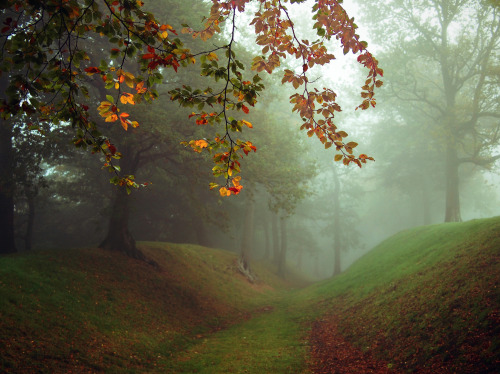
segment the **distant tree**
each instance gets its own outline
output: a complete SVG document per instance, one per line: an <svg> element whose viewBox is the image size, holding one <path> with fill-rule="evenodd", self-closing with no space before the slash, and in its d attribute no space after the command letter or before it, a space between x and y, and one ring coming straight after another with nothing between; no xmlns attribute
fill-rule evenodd
<svg viewBox="0 0 500 374"><path fill-rule="evenodd" d="M433 122L421 115L419 108L402 104L397 97L390 97L384 93L384 103L378 108L376 125L374 127L369 146L373 151L376 158L384 161L375 165L372 181L376 186L374 193L388 193L392 198L392 202L395 206L394 197L399 194L406 199L409 207L398 204L399 209L403 208L406 212L405 223L411 220L415 224L429 224L433 222L433 212L436 205L441 206L442 196L444 189L443 172L444 166L442 146L428 140L435 126ZM397 219L402 223L401 217Z"/></svg>
<svg viewBox="0 0 500 374"><path fill-rule="evenodd" d="M132 176L120 173L115 161L124 155L109 138L101 121L107 124L118 123L125 131L139 125L123 107L157 99L155 85L161 82L166 69L177 70L200 59L202 75L223 81L221 90L215 84L205 89L193 89L187 85L171 91L171 99L187 107L195 107L198 112L193 114L198 124L222 124L222 131L209 139L194 139L186 143L198 152L210 151L215 165L213 174L226 180L219 189L221 195L237 194L242 188L231 183L240 169L239 158L256 149L252 143L235 137L244 126L253 127L250 122L233 118L234 112L246 112L256 104L258 92L263 89L258 74L246 79L242 72L245 66L235 57L236 17L244 11L249 0L214 0L210 13L202 29L197 31L185 26L181 32L206 40L222 30L223 24L228 23L229 42L224 45L196 53L185 48L172 26L158 21L154 14L144 11L142 1L112 0L45 0L32 2L8 0L0 4L0 38L1 52L0 71L6 84L1 84L0 163L1 188L0 197L2 236L6 239L1 253L14 252L12 188L12 118L26 115L35 116L40 121L56 126L71 123L76 131L74 142L76 146L88 148L104 156L104 164L115 176L112 181L128 190L139 187ZM304 121L302 126L310 136L316 135L326 148L334 145L345 164L355 163L360 166L370 157L353 155L354 142L344 143L346 133L337 129L333 122L334 114L341 109L336 102L336 94L330 89L312 90L307 73L315 64L323 65L332 61L335 57L327 52L326 43L335 36L346 52L360 53L357 60L370 71L362 92L363 100L359 108L364 109L375 105L374 89L381 85L382 69L355 32L356 26L336 0L318 1L313 5L318 40L311 42L297 38L284 1L259 0L261 7L255 12L252 23L263 55L255 57L251 69L271 73L288 54L302 62L302 71L285 70L283 79L302 91L291 96L290 100ZM109 94L99 98L99 107L88 107L86 98L95 82L89 76L99 76ZM105 47L86 50L90 43L102 43ZM95 113L103 120L95 119Z"/></svg>
<svg viewBox="0 0 500 374"><path fill-rule="evenodd" d="M14 182L15 186L14 195L16 217L23 216L26 221L19 224L18 235L24 243L24 250L31 250L32 246L35 216L35 201L41 189L49 186L44 175L45 174L48 160L54 157L56 153L61 153L59 140L65 138L59 134L50 131L47 125L41 127L31 124L17 123L13 128L15 142L14 145ZM38 135L33 131L32 127L37 127ZM50 132L49 136L44 135L45 132ZM58 139L53 139L56 135Z"/></svg>
<svg viewBox="0 0 500 374"><path fill-rule="evenodd" d="M361 246L360 233L357 229L359 217L353 205L356 204L357 198L360 199L359 187L354 186L352 182L349 185L349 177L342 177L341 172L334 167L332 170L333 180L332 202L333 218L324 232L325 235L333 236L333 250L334 254L333 275L334 277L342 272L342 258L341 253L354 249Z"/></svg>
<svg viewBox="0 0 500 374"><path fill-rule="evenodd" d="M271 217L274 259L279 274L283 276L285 271L286 251L286 219L294 213L297 203L306 196L307 182L314 176L316 172L314 163L306 155L306 149L299 134L290 126L285 125L279 126L280 122L291 122L290 114L280 112L279 107L279 101L274 99L273 88L269 92L262 95L265 103L254 111L252 120L262 124L253 134L256 142L263 145L255 156L247 160L246 167L242 174L246 179L252 181L251 188L247 189L242 240L240 256L240 267L244 273L251 274L250 260L253 255L253 239L255 235L255 229L254 220L265 221L269 216L268 212L261 210L256 213L255 200L268 199L267 207ZM277 154L275 150L285 136L288 146ZM278 217L281 226L278 225Z"/></svg>
<svg viewBox="0 0 500 374"><path fill-rule="evenodd" d="M390 65L389 69L394 72L389 79L392 94L398 99L401 111L407 111L407 105L416 108L421 113L415 119L424 124L431 122L432 128L425 133L427 141L444 150L441 158L444 162L445 200L445 221L461 221L459 186L459 167L466 162L483 167L491 166L500 156L496 149L500 141L500 112L499 71L500 33L499 8L491 6L491 2L479 0L391 0L371 6L362 3L369 21L374 21L372 29L386 48L385 58Z"/></svg>

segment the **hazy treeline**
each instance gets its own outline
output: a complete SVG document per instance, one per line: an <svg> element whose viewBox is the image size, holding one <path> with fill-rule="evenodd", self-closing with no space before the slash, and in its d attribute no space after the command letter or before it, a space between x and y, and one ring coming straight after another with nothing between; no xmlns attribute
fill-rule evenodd
<svg viewBox="0 0 500 374"><path fill-rule="evenodd" d="M210 181L210 160L179 145L182 140L201 138L213 129L195 125L187 116L190 112L171 103L166 92L180 83L202 88L210 83L195 69L181 69L178 74L171 73L159 89L161 96L153 105L141 105L133 110L142 126L125 132L117 128L111 138L129 159L138 181L151 183L128 196L129 230L136 241L188 242L246 253L250 259L267 259L301 269L314 277L329 277L335 272L335 252L340 256L342 269L388 235L409 227L446 221L457 221L499 214L497 195L497 166L500 117L499 8L491 2L476 0L395 0L371 5L359 2L360 32L376 49L376 54L384 71L384 85L379 93L377 108L369 113L353 112L360 98L353 97L342 104L344 110L339 117L351 130L349 139L357 142L362 152L374 157L376 161L360 169L333 162L334 150L321 150L321 144L299 131L300 119L293 113L279 77L265 77L266 92L247 117L255 128L242 130L259 149L242 160L245 188L237 197L223 198L207 188ZM106 237L117 189L109 183L109 174L99 168L98 156L76 149L70 144L72 129L47 130L45 137L27 135L26 123L17 123L14 142L16 151L16 220L18 249L96 246ZM199 20L206 9L189 2L164 1L149 5L158 16L177 20L168 22L180 30L179 24ZM316 85L322 87L322 80L334 79L340 87L358 87L364 83L319 70ZM242 61L249 65L252 55L246 51L244 32L238 45Z"/></svg>

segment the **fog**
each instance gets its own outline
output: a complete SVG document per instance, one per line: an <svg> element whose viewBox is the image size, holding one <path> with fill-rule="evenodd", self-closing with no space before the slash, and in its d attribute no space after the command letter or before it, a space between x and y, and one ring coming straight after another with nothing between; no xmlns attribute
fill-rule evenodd
<svg viewBox="0 0 500 374"><path fill-rule="evenodd" d="M299 272L314 280L327 278L343 270L388 236L411 227L500 215L498 184L500 180L497 158L500 153L500 70L499 61L500 35L497 8L485 1L453 2L434 0L409 1L397 0L381 2L346 2L346 7L359 25L360 39L366 40L384 71L383 84L376 92L377 106L364 111L355 109L362 101L360 94L366 73L351 54L344 56L334 39L329 44L338 59L327 66L311 69L311 80L316 88L331 87L338 93L342 111L336 117L336 126L349 134L348 140L359 144L353 152L374 157L360 168L334 161L335 147L327 149L316 139L299 130L302 122L288 101L294 87L281 84L281 70L296 69L302 65L288 58L273 75L261 74L266 87L257 104L243 118L253 124L253 128L244 128L239 136L252 142L258 148L240 160L243 189L237 196L223 197L208 186L213 180L211 158L180 145L181 141L211 137L219 129L195 125L188 115L193 111L170 102L168 91L183 84L204 88L211 82L200 75L198 66L169 73L159 89L160 98L152 105L139 105L133 112L142 126L127 132L113 130L113 138L121 151L139 159L133 174L137 181L148 185L127 195L128 229L135 241L159 241L196 244L233 251L249 261L268 261L285 277L292 272ZM116 186L109 184L110 174L100 168L99 156L76 149L70 144L71 128L58 135L57 150L46 155L46 140L38 140L38 146L27 142L19 123L19 135L15 142L19 154L15 217L18 249L94 247L103 243L116 210ZM256 48L252 38L252 29L241 24L237 34L236 52L251 77L250 64ZM311 5L307 2L292 12L298 32L312 39L311 21L302 15ZM38 163L26 160L26 148ZM221 45L225 40L213 40L214 45Z"/></svg>

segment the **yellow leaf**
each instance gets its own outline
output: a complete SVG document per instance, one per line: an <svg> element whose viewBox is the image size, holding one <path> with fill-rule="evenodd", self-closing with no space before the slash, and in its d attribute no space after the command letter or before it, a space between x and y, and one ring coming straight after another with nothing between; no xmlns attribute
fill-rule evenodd
<svg viewBox="0 0 500 374"><path fill-rule="evenodd" d="M128 103L134 105L135 105L134 97L132 94L128 93L123 93L121 97L120 98L121 103L125 104Z"/></svg>
<svg viewBox="0 0 500 374"><path fill-rule="evenodd" d="M107 101L103 101L98 108L99 111L108 110L109 110L109 107L113 105L113 104Z"/></svg>
<svg viewBox="0 0 500 374"><path fill-rule="evenodd" d="M221 196L226 197L226 196L230 196L231 194L231 192L225 187L221 187L219 190Z"/></svg>
<svg viewBox="0 0 500 374"><path fill-rule="evenodd" d="M197 140L193 143L200 148L204 148L208 146L208 142L206 140L203 139Z"/></svg>
<svg viewBox="0 0 500 374"><path fill-rule="evenodd" d="M206 55L207 59L210 61L214 60L218 60L218 56L213 52L210 52L210 53Z"/></svg>
<svg viewBox="0 0 500 374"><path fill-rule="evenodd" d="M236 187L238 187L240 184L241 176L238 176L232 179L233 186L234 185Z"/></svg>
<svg viewBox="0 0 500 374"><path fill-rule="evenodd" d="M336 154L334 158L335 161L339 161L342 160L343 156L344 155L338 154Z"/></svg>
<svg viewBox="0 0 500 374"><path fill-rule="evenodd" d="M134 86L134 81L135 77L130 73L126 73L124 74L125 78L125 83L128 87L133 88Z"/></svg>

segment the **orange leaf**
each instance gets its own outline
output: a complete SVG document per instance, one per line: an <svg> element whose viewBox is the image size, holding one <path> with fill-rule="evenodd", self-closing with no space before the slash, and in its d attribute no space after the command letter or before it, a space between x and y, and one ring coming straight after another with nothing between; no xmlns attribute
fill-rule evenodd
<svg viewBox="0 0 500 374"><path fill-rule="evenodd" d="M147 91L147 88L142 87L144 86L144 81L142 81L140 82L136 85L136 88L135 88L138 93L143 93Z"/></svg>
<svg viewBox="0 0 500 374"><path fill-rule="evenodd" d="M252 128L253 128L253 125L249 122L245 120L242 120L243 124L245 124L247 127Z"/></svg>

